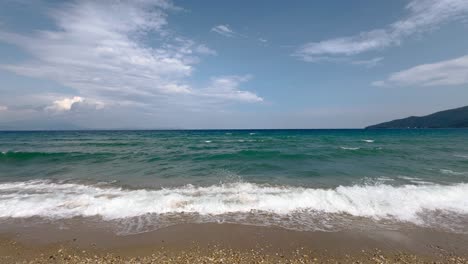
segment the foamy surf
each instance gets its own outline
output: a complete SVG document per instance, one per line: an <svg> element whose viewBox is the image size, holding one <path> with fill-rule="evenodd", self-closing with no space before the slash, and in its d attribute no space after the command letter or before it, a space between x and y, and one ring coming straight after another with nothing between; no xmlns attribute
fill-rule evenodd
<svg viewBox="0 0 468 264"><path fill-rule="evenodd" d="M358 150L361 148L357 147L345 147L344 146L340 147L341 149L346 150Z"/></svg>
<svg viewBox="0 0 468 264"><path fill-rule="evenodd" d="M100 217L104 220L119 220L150 215L183 214L194 214L207 217L234 214L261 214L277 215L280 221L288 221L288 216L296 216L300 213L302 219L309 215L315 215L342 214L354 217L364 217L375 220L390 220L408 222L420 225L428 225L425 214L433 212L443 212L463 216L468 215L468 184L462 183L451 185L406 185L397 187L383 184L375 185L367 185L342 186L332 189L320 189L285 186L272 186L241 182L200 187L189 185L177 188L163 189L140 189L134 190L98 185L88 185L73 183L55 183L48 181L29 181L25 182L0 183L0 218L20 218L39 217L53 219L67 219L79 216L84 217Z"/></svg>

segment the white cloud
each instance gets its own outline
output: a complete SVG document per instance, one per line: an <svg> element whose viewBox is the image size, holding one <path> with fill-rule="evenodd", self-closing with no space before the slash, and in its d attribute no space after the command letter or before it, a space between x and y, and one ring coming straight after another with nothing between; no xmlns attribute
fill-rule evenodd
<svg viewBox="0 0 468 264"><path fill-rule="evenodd" d="M263 43L267 43L268 41L268 40L263 38L259 38L258 40Z"/></svg>
<svg viewBox="0 0 468 264"><path fill-rule="evenodd" d="M393 40L388 36L386 31L382 30L374 30L376 31L364 32L356 36L339 38L313 43L308 43L302 46L297 52L297 56L303 57L304 60L309 60L314 57L326 55L352 55L373 49L380 48L389 45Z"/></svg>
<svg viewBox="0 0 468 264"><path fill-rule="evenodd" d="M50 100L54 97L58 99L53 99L52 103L44 108L45 112L52 113L64 113L72 111L95 110L99 110L103 109L106 105L104 102L88 98L84 98L80 96L65 97L61 97L46 95L41 99Z"/></svg>
<svg viewBox="0 0 468 264"><path fill-rule="evenodd" d="M75 90L75 94L111 105L142 105L164 107L172 107L180 96L190 96L191 104L201 104L200 97L214 97L205 90L195 89L187 83L187 78L191 76L196 65L200 60L197 55L216 55L215 51L204 45L174 34L167 27L167 13L176 8L168 1L160 0L141 0L137 1L123 0L105 0L101 1L83 0L60 4L51 10L49 14L55 23L55 30L43 30L27 35L3 31L0 30L0 41L9 42L27 51L33 57L28 61L17 64L0 64L1 68L23 75L51 80ZM54 102L53 108L64 109ZM238 98L245 98L241 90ZM239 100L233 96L231 100Z"/></svg>
<svg viewBox="0 0 468 264"><path fill-rule="evenodd" d="M419 65L402 71L391 74L386 80L376 81L371 84L375 86L449 86L467 84L468 82L468 55L457 58L443 61L435 63Z"/></svg>
<svg viewBox="0 0 468 264"><path fill-rule="evenodd" d="M71 98L66 98L59 100L55 100L51 106L46 107L46 110L59 111L67 111L71 110L74 104L79 103L84 101L83 97L75 96Z"/></svg>
<svg viewBox="0 0 468 264"><path fill-rule="evenodd" d="M293 55L305 61L314 61L314 57L328 56L332 57L337 56L347 56L354 55L373 50L377 50L400 44L404 38L429 31L445 23L462 19L467 17L468 13L468 1L464 0L412 0L407 4L406 9L409 15L382 29L377 29L360 33L354 36L342 37L316 42L307 43L301 46Z"/></svg>
<svg viewBox="0 0 468 264"><path fill-rule="evenodd" d="M7 111L8 109L8 107L3 105L0 105L0 111Z"/></svg>
<svg viewBox="0 0 468 264"><path fill-rule="evenodd" d="M2 67L20 74L54 80L93 96L98 96L109 91L117 90L121 93L134 94L152 94L161 92L161 87L169 83L177 82L179 78L191 75L192 67L186 48L186 43L161 43L160 47L154 48L143 45L139 40L150 32L163 33L163 27L166 23L166 16L161 9L161 1L80 1L63 5L58 9L52 10L50 14L55 21L59 29L55 31L40 31L32 36L27 36L10 33L1 33L0 38L14 43L28 51L35 58L29 62L17 65L2 65Z"/></svg>
<svg viewBox="0 0 468 264"><path fill-rule="evenodd" d="M304 61L309 62L318 63L322 62L331 63L339 63L355 65L360 66L364 66L368 68L371 68L381 64L384 58L382 57L376 57L369 59L364 59L360 60L349 57L341 57L319 56L312 56L310 57L304 58Z"/></svg>
<svg viewBox="0 0 468 264"><path fill-rule="evenodd" d="M225 100L233 100L245 102L262 102L263 98L259 97L254 93L247 91L243 91L239 89L240 84L245 82L251 79L251 75L245 75L243 76L223 76L212 78L210 85L206 88L202 90L202 94L209 97L222 99Z"/></svg>
<svg viewBox="0 0 468 264"><path fill-rule="evenodd" d="M212 55L217 55L217 52L214 50L210 48L203 44L199 44L201 45L196 46L196 49L195 47L196 52L201 53L199 54Z"/></svg>
<svg viewBox="0 0 468 264"><path fill-rule="evenodd" d="M214 26L211 30L213 32L215 32L226 37L233 37L237 34L228 26L230 25L216 25L218 26Z"/></svg>

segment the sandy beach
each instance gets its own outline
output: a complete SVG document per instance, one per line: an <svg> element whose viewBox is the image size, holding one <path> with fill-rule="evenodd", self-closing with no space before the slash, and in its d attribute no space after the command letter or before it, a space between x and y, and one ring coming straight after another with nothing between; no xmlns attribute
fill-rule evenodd
<svg viewBox="0 0 468 264"><path fill-rule="evenodd" d="M213 263L468 263L468 0L244 1L120 0L0 0L0 264L30 263L35 264L112 263L117 264L164 263L204 264Z"/></svg>
<svg viewBox="0 0 468 264"><path fill-rule="evenodd" d="M227 224L185 224L173 226L146 233L122 236L117 235L110 230L80 226L72 229L62 229L50 224L44 224L18 229L11 225L7 229L3 225L0 243L0 263L468 263L468 235L446 233L424 229L373 232L357 231L335 232L301 232L272 227L263 227Z"/></svg>

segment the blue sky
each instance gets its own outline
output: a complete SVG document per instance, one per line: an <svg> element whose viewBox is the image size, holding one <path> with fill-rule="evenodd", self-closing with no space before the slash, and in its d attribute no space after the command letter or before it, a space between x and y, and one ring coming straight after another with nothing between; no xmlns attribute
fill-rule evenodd
<svg viewBox="0 0 468 264"><path fill-rule="evenodd" d="M424 114L468 104L468 0L324 1L180 1L158 0L118 1L39 1L6 0L0 4L0 128L38 129L43 128L300 128L357 128L391 119Z"/></svg>

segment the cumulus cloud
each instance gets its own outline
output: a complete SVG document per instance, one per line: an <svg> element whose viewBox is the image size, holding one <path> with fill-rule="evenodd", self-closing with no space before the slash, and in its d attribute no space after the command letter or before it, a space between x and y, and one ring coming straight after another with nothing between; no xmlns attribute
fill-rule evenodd
<svg viewBox="0 0 468 264"><path fill-rule="evenodd" d="M217 25L212 28L211 31L217 33L226 37L233 37L237 34L228 26L230 25Z"/></svg>
<svg viewBox="0 0 468 264"><path fill-rule="evenodd" d="M44 110L48 112L58 113L62 113L70 111L91 110L99 110L104 108L105 104L102 102L90 99L88 99L78 96L74 96L72 97L67 97L59 99L53 101L52 104L45 107Z"/></svg>
<svg viewBox="0 0 468 264"><path fill-rule="evenodd" d="M209 95L206 90L193 88L187 81L200 59L199 55L215 55L216 51L203 44L199 44L192 40L177 35L168 29L167 15L175 8L169 1L159 0L141 0L137 1L123 0L107 0L99 1L83 0L59 4L50 9L49 16L55 24L55 29L36 31L30 34L22 34L6 31L0 31L0 41L7 42L23 49L31 55L31 60L15 64L0 64L0 68L23 75L51 80L73 89L80 96L52 101L49 109L62 110L73 110L73 106L96 101L108 105L154 105L171 107L180 95L185 97L189 96L192 104L202 103L200 97L215 97L219 95ZM243 100L245 91L239 90L239 99L232 95L232 100ZM79 98L88 98L81 103Z"/></svg>
<svg viewBox="0 0 468 264"><path fill-rule="evenodd" d="M299 47L293 55L305 61L314 61L314 58L326 56L330 57L354 55L373 50L377 50L392 46L398 45L407 37L432 30L443 24L468 17L468 1L464 0L412 0L407 4L405 8L408 14L403 18L391 24L385 28L362 32L353 36L341 37L315 42L310 42Z"/></svg>
<svg viewBox="0 0 468 264"><path fill-rule="evenodd" d="M408 69L391 74L387 79L373 82L372 85L377 86L447 86L467 84L468 82L468 55L457 58L438 62L435 63L419 65Z"/></svg>
<svg viewBox="0 0 468 264"><path fill-rule="evenodd" d="M71 98L66 98L59 100L55 100L51 106L46 107L46 110L61 111L67 111L71 110L72 106L77 103L83 102L84 100L83 98L78 96L75 96Z"/></svg>

